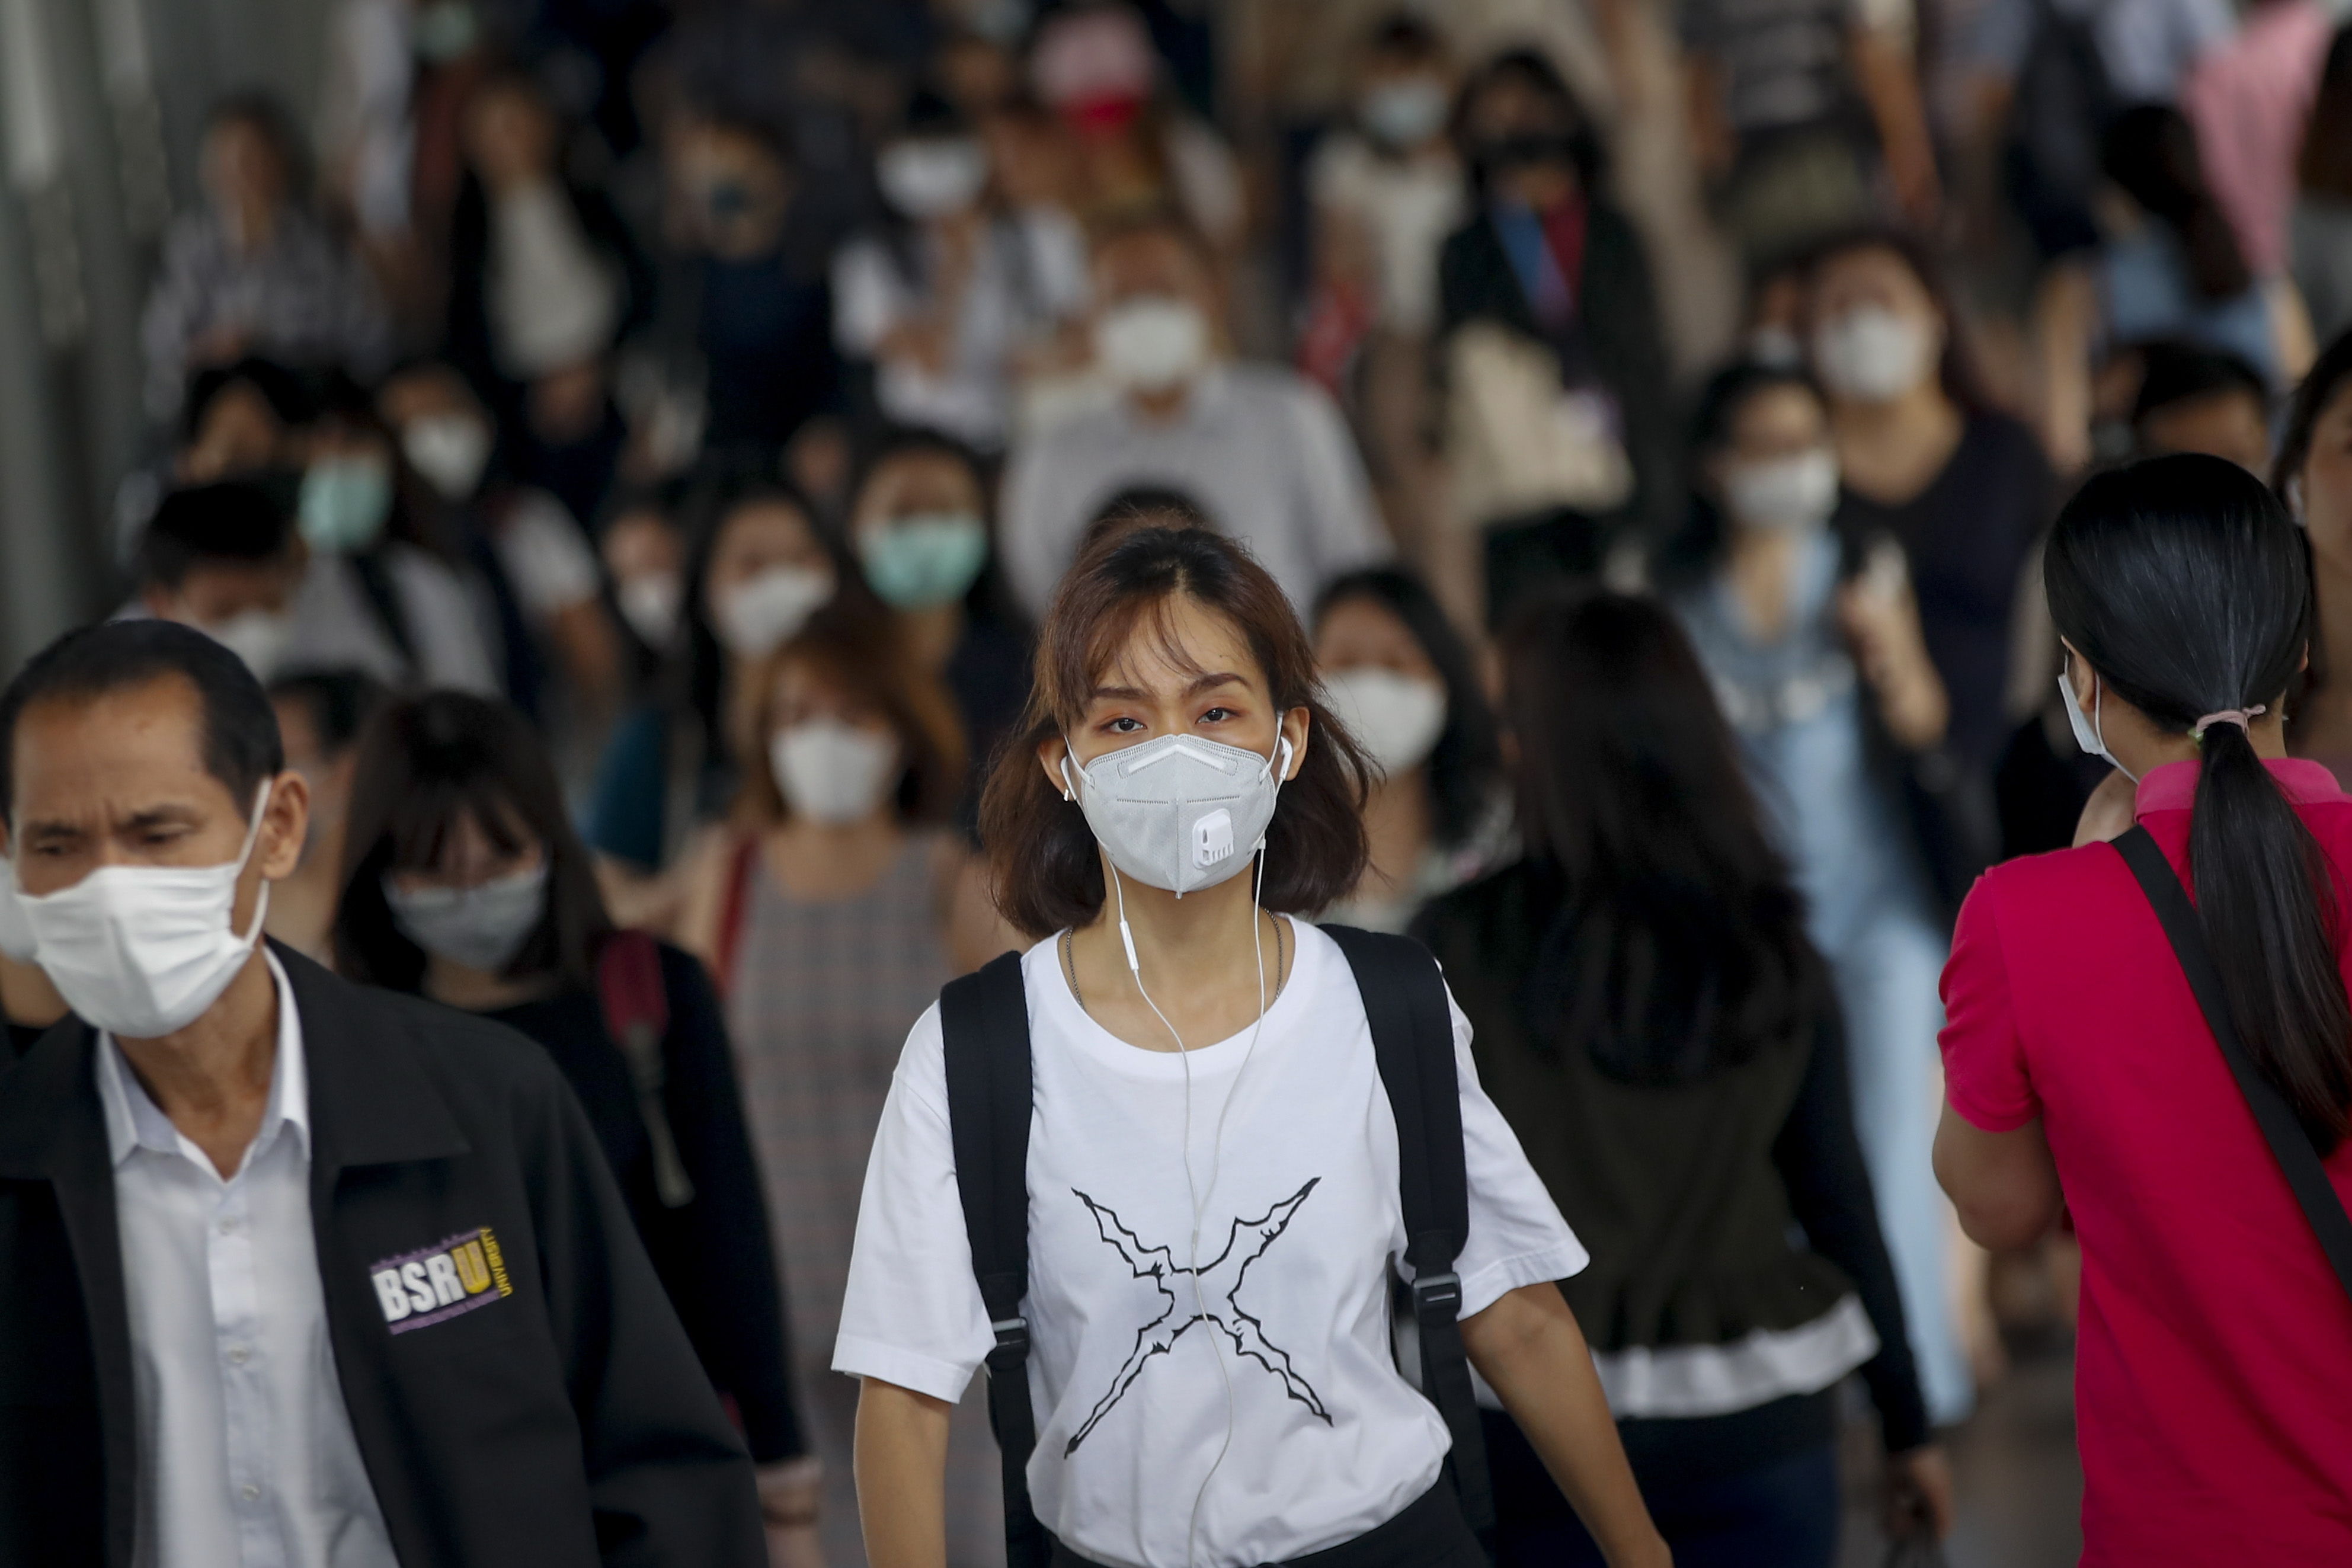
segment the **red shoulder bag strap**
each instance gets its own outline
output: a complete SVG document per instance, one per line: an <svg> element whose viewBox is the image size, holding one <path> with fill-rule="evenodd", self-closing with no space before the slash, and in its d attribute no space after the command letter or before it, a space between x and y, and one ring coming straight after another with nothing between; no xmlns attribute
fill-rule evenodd
<svg viewBox="0 0 2352 1568"><path fill-rule="evenodd" d="M616 931L604 939L597 953L597 988L606 1029L623 1054L649 1142L656 1194L665 1207L680 1208L694 1199L695 1187L684 1166L667 1112L664 1045L668 1031L669 1011L658 946L653 938L639 931Z"/></svg>
<svg viewBox="0 0 2352 1568"><path fill-rule="evenodd" d="M737 959L744 926L748 921L751 879L759 847L759 837L754 833L745 835L734 848L716 938L716 982L721 996L731 996Z"/></svg>

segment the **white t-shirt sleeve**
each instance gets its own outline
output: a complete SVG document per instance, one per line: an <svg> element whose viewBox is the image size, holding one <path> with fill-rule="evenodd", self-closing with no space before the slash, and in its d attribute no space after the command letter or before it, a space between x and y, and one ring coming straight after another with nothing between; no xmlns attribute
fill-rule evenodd
<svg viewBox="0 0 2352 1568"><path fill-rule="evenodd" d="M865 1178L833 1369L850 1375L874 1378L950 1403L959 1402L994 1341L975 1278L955 1170L947 1101L942 1029L936 1003L914 1025L892 1081Z"/></svg>
<svg viewBox="0 0 2352 1568"><path fill-rule="evenodd" d="M1584 1269L1590 1258L1529 1163L1514 1132L1479 1084L1470 1048L1472 1026L1449 994L1465 1145L1469 1207L1468 1237L1455 1267L1462 1287L1461 1316L1466 1318L1484 1310L1515 1289L1570 1278Z"/></svg>

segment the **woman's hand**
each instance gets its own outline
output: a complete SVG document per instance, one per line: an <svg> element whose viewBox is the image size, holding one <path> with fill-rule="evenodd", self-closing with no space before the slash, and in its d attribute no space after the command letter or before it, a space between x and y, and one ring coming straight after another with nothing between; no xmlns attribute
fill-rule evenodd
<svg viewBox="0 0 2352 1568"><path fill-rule="evenodd" d="M1954 1518L1953 1483L1948 1460L1940 1446L1931 1444L1887 1458L1884 1476L1886 1533L1896 1542L1928 1532L1938 1541L1949 1534Z"/></svg>
<svg viewBox="0 0 2352 1568"><path fill-rule="evenodd" d="M1925 751L1942 742L1950 720L1948 692L1926 649L1917 605L1898 555L1890 544L1874 552L1870 566L1839 589L1838 616L1864 679L1875 696L1882 719L1894 740L1907 751Z"/></svg>
<svg viewBox="0 0 2352 1568"><path fill-rule="evenodd" d="M1460 1324L1468 1358L1500 1396L1613 1568L1671 1568L1672 1552L1654 1525L1632 1473L1580 1328L1556 1285L1546 1283L1517 1289Z"/></svg>
<svg viewBox="0 0 2352 1568"><path fill-rule="evenodd" d="M761 1468L756 1478L768 1548L770 1568L825 1568L818 1526L822 1489L822 1467L813 1455Z"/></svg>

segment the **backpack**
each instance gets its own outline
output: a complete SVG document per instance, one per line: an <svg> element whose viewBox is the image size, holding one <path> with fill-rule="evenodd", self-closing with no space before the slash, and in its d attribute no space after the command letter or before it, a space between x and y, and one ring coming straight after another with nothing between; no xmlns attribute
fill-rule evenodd
<svg viewBox="0 0 2352 1568"><path fill-rule="evenodd" d="M1443 976L1428 951L1408 938L1324 925L1349 962L1366 1010L1380 1071L1398 1128L1401 1194L1424 1394L1441 1412L1453 1443L1444 1465L1470 1526L1486 1540L1495 1522L1481 1426L1457 1320L1462 1288L1453 1267L1467 1237L1466 1173L1450 1015ZM1033 1093L1027 1004L1017 951L946 985L940 1002L952 1148L974 1270L997 1342L986 1357L991 1422L1001 1450L1008 1568L1049 1568L1054 1543L1032 1510L1025 1472L1037 1436L1027 1368L1031 1335L1021 1308L1029 1279L1026 1163Z"/></svg>
<svg viewBox="0 0 2352 1568"><path fill-rule="evenodd" d="M643 931L621 930L605 936L596 952L596 987L605 1027L622 1053L648 1138L656 1195L665 1208L681 1208L693 1200L696 1189L682 1162L665 1106L666 1068L662 1048L669 1026L669 1007L657 942Z"/></svg>

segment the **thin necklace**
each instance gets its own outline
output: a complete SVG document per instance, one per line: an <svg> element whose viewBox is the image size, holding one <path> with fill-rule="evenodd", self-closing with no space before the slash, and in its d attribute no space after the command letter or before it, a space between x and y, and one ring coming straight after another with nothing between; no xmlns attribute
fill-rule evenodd
<svg viewBox="0 0 2352 1568"><path fill-rule="evenodd" d="M1091 1013L1083 1000L1075 969L1072 943L1075 931L1066 927L1060 937L1060 954L1072 996L1083 1012ZM1286 921L1276 916L1275 922L1276 930L1277 970L1272 1000L1278 1000L1286 983Z"/></svg>

